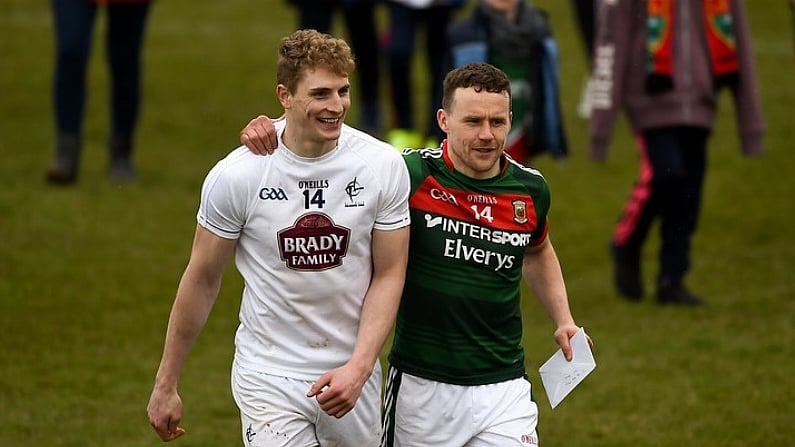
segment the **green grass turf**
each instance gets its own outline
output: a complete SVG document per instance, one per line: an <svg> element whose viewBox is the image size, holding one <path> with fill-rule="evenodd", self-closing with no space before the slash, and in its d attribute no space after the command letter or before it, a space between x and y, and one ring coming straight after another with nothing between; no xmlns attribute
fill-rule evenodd
<svg viewBox="0 0 795 447"><path fill-rule="evenodd" d="M53 42L48 1L6 0L0 3L0 359L0 446L153 446L161 444L149 426L144 411L161 351L166 321L176 286L189 254L201 181L212 164L237 144L239 130L253 115L280 113L273 96L273 68L276 40L292 30L295 15L280 1L156 1L148 31L145 58L145 100L137 145L138 183L119 187L107 182L107 78L100 39L94 40L81 183L67 190L51 189L41 181L52 147L51 81ZM563 265L575 318L594 338L597 370L554 411L550 410L536 370L555 349L551 325L536 301L528 293L525 308L527 362L541 411L539 433L546 446L788 446L794 438L795 318L793 212L795 100L792 17L785 1L761 0L748 2L767 129L767 156L752 161L740 157L730 97L725 94L711 148L702 219L695 243L690 285L710 302L704 309L659 308L649 300L635 304L625 303L612 291L606 246L613 225L636 174L638 155L623 120L616 132L607 164L596 165L585 158L587 125L575 113L585 65L567 0L536 1L549 12L560 44L565 118L573 153L565 165L543 158L536 161L553 188L552 235ZM239 419L227 384L242 281L230 267L215 309L188 361L180 387L185 406L183 446L240 445ZM647 290L654 274L656 238L652 238L643 256Z"/></svg>

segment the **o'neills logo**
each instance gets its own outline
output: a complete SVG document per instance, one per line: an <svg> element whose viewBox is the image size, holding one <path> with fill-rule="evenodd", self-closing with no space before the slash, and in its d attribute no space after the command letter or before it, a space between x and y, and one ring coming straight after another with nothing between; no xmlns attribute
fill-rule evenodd
<svg viewBox="0 0 795 447"><path fill-rule="evenodd" d="M300 216L292 227L279 231L277 235L281 259L285 262L288 268L304 271L317 271L337 267L342 264L342 259L347 253L350 233L350 229L335 225L329 216L321 213L311 213Z"/></svg>

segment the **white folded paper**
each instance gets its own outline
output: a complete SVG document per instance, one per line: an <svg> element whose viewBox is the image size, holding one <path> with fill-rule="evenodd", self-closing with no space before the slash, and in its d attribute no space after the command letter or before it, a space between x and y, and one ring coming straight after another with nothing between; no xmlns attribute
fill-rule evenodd
<svg viewBox="0 0 795 447"><path fill-rule="evenodd" d="M555 353L538 369L551 406L553 409L588 375L595 369L596 364L585 334L584 328L580 328L570 340L573 356L571 361L566 361L561 348Z"/></svg>

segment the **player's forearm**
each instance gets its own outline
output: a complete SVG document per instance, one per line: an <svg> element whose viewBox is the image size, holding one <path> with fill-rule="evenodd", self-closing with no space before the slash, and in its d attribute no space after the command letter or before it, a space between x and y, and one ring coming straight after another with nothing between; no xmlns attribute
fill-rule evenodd
<svg viewBox="0 0 795 447"><path fill-rule="evenodd" d="M559 261L552 245L549 241L543 248L526 256L523 268L523 275L534 294L542 304L553 323L558 327L574 324L574 320L570 310L565 283Z"/></svg>
<svg viewBox="0 0 795 447"><path fill-rule="evenodd" d="M404 276L374 280L367 295L363 306L356 345L350 361L367 367L371 371L393 327L398 309L403 286Z"/></svg>
<svg viewBox="0 0 795 447"><path fill-rule="evenodd" d="M156 376L155 387L176 388L179 377L189 352L191 348L206 322L218 292L218 287L211 284L198 281L186 272L181 281L169 320L162 359Z"/></svg>
<svg viewBox="0 0 795 447"><path fill-rule="evenodd" d="M565 286L562 282L550 277L548 282L540 281L536 281L536 284L541 284L531 288L542 304L550 318L557 327L561 327L575 323L570 310Z"/></svg>
<svg viewBox="0 0 795 447"><path fill-rule="evenodd" d="M399 305L405 279L408 252L409 228L405 227L395 230L374 230L372 243L373 261L373 276L363 304L356 344L350 362L364 366L370 372L394 324Z"/></svg>

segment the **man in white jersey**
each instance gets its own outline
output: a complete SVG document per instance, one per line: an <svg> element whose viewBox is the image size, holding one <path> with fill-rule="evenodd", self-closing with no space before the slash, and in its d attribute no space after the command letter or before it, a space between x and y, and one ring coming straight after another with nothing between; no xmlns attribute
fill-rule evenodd
<svg viewBox="0 0 795 447"><path fill-rule="evenodd" d="M284 119L276 125L280 150L273 157L260 157L239 146L211 170L203 183L192 254L177 291L168 326L163 355L147 410L151 425L163 440L170 441L186 433L179 425L183 409L177 390L178 379L190 349L208 317L219 290L224 268L233 254L244 283L232 374L233 394L241 415L243 441L246 446L374 446L380 438L381 374L378 355L394 323L405 276L409 230L408 172L399 154L391 146L343 124L350 103L348 75L355 69L351 52L346 42L312 30L300 30L282 40L279 50L276 93L284 109Z"/></svg>

